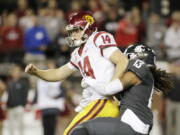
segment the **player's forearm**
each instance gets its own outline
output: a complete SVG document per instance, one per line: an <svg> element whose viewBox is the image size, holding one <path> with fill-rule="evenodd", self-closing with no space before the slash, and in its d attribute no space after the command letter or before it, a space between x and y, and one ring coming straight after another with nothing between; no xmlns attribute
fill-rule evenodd
<svg viewBox="0 0 180 135"><path fill-rule="evenodd" d="M122 76L126 69L128 64L128 60L125 56L123 59L119 61L116 65L115 72L112 78L112 80L114 80L118 78L122 77Z"/></svg>
<svg viewBox="0 0 180 135"><path fill-rule="evenodd" d="M141 81L137 78L135 74L131 72L126 72L121 78L117 79L114 80L103 86L101 87L105 90L101 91L104 92L104 95L113 95L122 91L126 88L127 88L133 85L139 84Z"/></svg>
<svg viewBox="0 0 180 135"><path fill-rule="evenodd" d="M82 84L85 86L87 85L95 89L93 90L95 91L101 95L104 96L114 95L115 94L122 91L123 90L123 86L122 82L118 79L114 80L109 83L105 84L97 81L97 80L89 78L85 79L84 81L86 85Z"/></svg>
<svg viewBox="0 0 180 135"><path fill-rule="evenodd" d="M35 74L35 76L36 76L44 80L52 82L59 81L63 80L63 78L59 76L58 77L57 70L58 69L50 69L46 70L37 70Z"/></svg>
<svg viewBox="0 0 180 135"><path fill-rule="evenodd" d="M120 92L124 90L124 88L127 88L133 85L139 84L140 82L140 81L137 77L133 72L126 72L121 78L117 79L114 80L110 82L105 84L97 81L97 80L89 78L85 79L83 82L83 86L88 86L93 87L96 92L103 96L108 96L113 95Z"/></svg>
<svg viewBox="0 0 180 135"><path fill-rule="evenodd" d="M136 74L130 71L127 72L120 78L121 82L122 83L124 88L127 88L133 85L136 85L140 83L141 81L136 75Z"/></svg>
<svg viewBox="0 0 180 135"><path fill-rule="evenodd" d="M102 93L100 94L103 94L107 96L113 95L122 91L123 90L123 86L122 82L118 79L116 79L114 80L109 83L105 85L104 86L104 91L103 91L101 92L102 91L98 91Z"/></svg>
<svg viewBox="0 0 180 135"><path fill-rule="evenodd" d="M66 66L63 66L57 69L40 70L37 70L35 74L36 76L44 80L52 82L59 81L61 81L65 79L71 75L74 71L70 69L65 65Z"/></svg>

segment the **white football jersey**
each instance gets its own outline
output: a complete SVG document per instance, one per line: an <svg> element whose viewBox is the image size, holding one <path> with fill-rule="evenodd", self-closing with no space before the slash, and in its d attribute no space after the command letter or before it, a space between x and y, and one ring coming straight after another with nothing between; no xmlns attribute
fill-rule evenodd
<svg viewBox="0 0 180 135"><path fill-rule="evenodd" d="M80 71L83 78L90 77L94 79L96 79L101 82L107 83L111 80L113 76L115 71L115 67L113 63L109 60L109 58L114 51L118 49L115 41L113 36L109 33L103 31L101 32L96 32L92 33L92 34L87 41L84 46L81 46L75 49L71 55L71 59L68 65L71 69ZM84 105L82 106L86 106L88 102L97 99L108 98L103 96L102 96L97 93L90 87L89 87L83 90ZM87 103L84 102L87 101Z"/></svg>

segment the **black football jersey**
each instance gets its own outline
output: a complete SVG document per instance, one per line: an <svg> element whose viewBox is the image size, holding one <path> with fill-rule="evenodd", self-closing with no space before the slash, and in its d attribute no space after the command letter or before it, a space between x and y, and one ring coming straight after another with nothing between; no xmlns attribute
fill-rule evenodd
<svg viewBox="0 0 180 135"><path fill-rule="evenodd" d="M154 86L154 81L152 73L150 71L149 67L142 61L138 59L134 60L130 60L129 63L127 70L133 72L141 81L141 83L137 85L130 87L126 89L122 92L116 95L117 97L121 99L120 112L122 112L127 108L129 108L135 112L138 117L144 122L147 123L152 124L152 120L153 118L151 110L152 98Z"/></svg>

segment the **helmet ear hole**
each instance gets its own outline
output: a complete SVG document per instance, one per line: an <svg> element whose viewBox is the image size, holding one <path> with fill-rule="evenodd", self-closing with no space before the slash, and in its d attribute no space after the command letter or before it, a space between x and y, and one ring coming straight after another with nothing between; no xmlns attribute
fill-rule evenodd
<svg viewBox="0 0 180 135"><path fill-rule="evenodd" d="M130 59L130 54L127 54L128 59Z"/></svg>

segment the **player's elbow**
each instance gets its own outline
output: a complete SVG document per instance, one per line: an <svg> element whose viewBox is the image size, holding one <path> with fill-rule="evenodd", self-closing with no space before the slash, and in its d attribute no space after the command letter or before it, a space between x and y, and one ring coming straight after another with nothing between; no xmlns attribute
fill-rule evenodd
<svg viewBox="0 0 180 135"><path fill-rule="evenodd" d="M117 93L118 93L123 90L123 84L119 79L115 79L117 80L114 80L109 83L105 86L105 88L104 92L105 90L104 94L107 96L113 95Z"/></svg>

